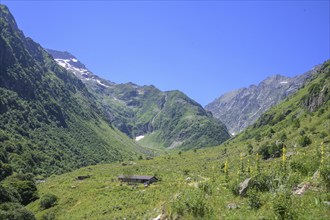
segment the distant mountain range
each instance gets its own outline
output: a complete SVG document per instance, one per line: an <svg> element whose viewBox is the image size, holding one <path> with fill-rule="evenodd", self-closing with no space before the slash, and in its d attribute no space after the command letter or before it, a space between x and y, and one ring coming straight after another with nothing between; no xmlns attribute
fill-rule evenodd
<svg viewBox="0 0 330 220"><path fill-rule="evenodd" d="M319 70L320 66L316 66L311 70L301 75L292 78L279 75L275 75L267 78L257 85L252 85L247 88L243 88L226 93L207 105L206 105L205 109L209 111L226 125L231 134L236 134L242 131L246 128L251 125L266 111L283 100L290 95L294 93L303 86L305 82L309 79Z"/></svg>
<svg viewBox="0 0 330 220"><path fill-rule="evenodd" d="M183 93L179 91L169 91L163 92L153 86L140 86L133 83L117 84L99 77L90 71L74 56L67 52L62 52L49 49L47 51L52 55L57 63L76 75L86 85L88 89L96 98L109 122L132 138L136 139L145 146L151 147L172 148L195 148L218 145L229 138L230 136L225 126L218 120L213 118L211 114L204 110L202 106L188 97Z"/></svg>

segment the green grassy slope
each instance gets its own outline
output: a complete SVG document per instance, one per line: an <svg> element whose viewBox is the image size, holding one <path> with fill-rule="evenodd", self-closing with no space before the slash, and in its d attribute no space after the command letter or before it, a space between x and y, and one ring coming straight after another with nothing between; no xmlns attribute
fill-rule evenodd
<svg viewBox="0 0 330 220"><path fill-rule="evenodd" d="M106 88L100 86L91 81L86 82L88 88L96 97L112 124L120 130L133 138L142 135L146 136L139 143L144 146L151 148L172 148L189 149L213 146L217 145L227 140L230 136L225 126L218 120L214 118L197 103L179 91L162 92L153 86L138 86L132 83L122 84L114 84L110 85Z"/></svg>
<svg viewBox="0 0 330 220"><path fill-rule="evenodd" d="M149 86L141 86L131 83L117 84L99 77L90 72L85 66L72 55L67 52L63 52L51 50L47 50L59 64L64 66L84 82L90 92L96 97L96 101L103 111L109 122L123 132L132 138L140 136L146 136L147 138L140 142L142 145L163 150L170 148L191 149L217 145L230 138L230 136L225 126L220 121L213 118L211 114L204 110L202 106L188 97L183 93L179 91L170 91L164 92L151 85ZM71 59L77 60L77 62L68 61Z"/></svg>
<svg viewBox="0 0 330 220"><path fill-rule="evenodd" d="M56 63L41 46L29 38L25 38L23 32L19 30L12 15L4 5L0 5L0 132L0 163L10 164L15 172L30 172L47 176L55 173L57 174L69 171L76 168L93 164L116 161L136 157L141 154L139 146L125 135L107 124L94 98L88 91L85 85L72 74L56 64Z"/></svg>
<svg viewBox="0 0 330 220"><path fill-rule="evenodd" d="M330 87L330 64L329 60L322 67L317 77L307 84L294 95L264 114L255 124L240 135L215 148L201 149L157 157L152 160L140 160L130 163L126 166L119 164L100 165L88 167L66 174L49 178L45 182L38 185L41 195L52 193L59 197L56 206L44 210L40 208L40 199L28 206L40 219L54 215L58 219L149 219L157 216L162 213L169 219L236 219L327 219L330 215L329 203L330 199L330 151L329 147L330 109L329 95ZM161 180L147 188L140 185L134 187L118 182L116 177L121 174L156 175ZM237 196L237 190L238 184L250 176L253 180L245 196ZM92 174L91 178L80 181L74 179L79 175ZM308 189L301 195L294 194L300 188Z"/></svg>

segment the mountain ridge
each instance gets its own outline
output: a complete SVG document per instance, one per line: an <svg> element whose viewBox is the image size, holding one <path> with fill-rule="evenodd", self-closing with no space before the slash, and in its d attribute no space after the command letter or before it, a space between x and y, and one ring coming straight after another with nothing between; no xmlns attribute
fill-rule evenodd
<svg viewBox="0 0 330 220"><path fill-rule="evenodd" d="M0 74L0 145L0 162L10 164L15 172L31 172L35 174L48 176L52 174L65 172L80 167L92 164L122 160L129 157L134 158L142 154L142 148L116 129L109 126L105 120L101 110L93 96L82 82L70 72L59 66L41 46L30 38L26 38L21 30L19 30L14 19L7 7L0 5Z"/></svg>
<svg viewBox="0 0 330 220"><path fill-rule="evenodd" d="M212 112L213 116L225 123L231 134L236 134L242 131L257 120L263 112L267 110L272 106L276 105L287 97L294 93L303 86L306 81L313 77L320 67L319 64L309 71L303 74L292 77L288 77L278 74L268 77L255 86L255 84L226 93L205 106L208 111Z"/></svg>
<svg viewBox="0 0 330 220"><path fill-rule="evenodd" d="M126 83L118 84L102 78L94 74L84 66L80 65L80 61L73 55L69 56L67 52L63 52L52 50L47 50L59 64L70 71L85 83L90 92L94 94L108 119L110 123L132 138L144 137L138 141L143 145L150 147L165 148L169 149L178 147L186 149L217 145L228 139L230 136L225 127L221 122L214 118L198 103L190 98L179 90L169 91L161 91L152 85L146 86L140 86L133 83ZM205 128L209 127L210 132L204 134L201 127Z"/></svg>

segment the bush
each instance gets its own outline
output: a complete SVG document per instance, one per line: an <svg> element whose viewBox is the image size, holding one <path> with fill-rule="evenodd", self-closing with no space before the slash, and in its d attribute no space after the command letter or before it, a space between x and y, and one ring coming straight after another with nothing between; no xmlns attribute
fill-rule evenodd
<svg viewBox="0 0 330 220"><path fill-rule="evenodd" d="M33 175L29 174L16 174L16 175L8 177L5 181L6 185L10 186L13 190L17 191L19 195L21 204L26 205L33 201L34 201L39 198L37 192L37 188L33 179Z"/></svg>
<svg viewBox="0 0 330 220"><path fill-rule="evenodd" d="M311 139L310 138L306 136L303 136L299 138L298 142L301 147L303 147L307 146L312 143Z"/></svg>
<svg viewBox="0 0 330 220"><path fill-rule="evenodd" d="M292 125L294 129L296 129L300 128L300 123L299 119L295 119L294 121L293 119Z"/></svg>
<svg viewBox="0 0 330 220"><path fill-rule="evenodd" d="M294 160L290 162L290 166L293 171L298 172L305 176L308 174L308 167L306 167L305 163L301 161L296 159L297 160Z"/></svg>
<svg viewBox="0 0 330 220"><path fill-rule="evenodd" d="M320 170L320 174L328 189L330 190L330 164L328 164L323 166L322 166Z"/></svg>
<svg viewBox="0 0 330 220"><path fill-rule="evenodd" d="M280 135L280 139L283 143L286 139L287 141L287 136L285 132L282 132Z"/></svg>
<svg viewBox="0 0 330 220"><path fill-rule="evenodd" d="M253 146L250 144L249 143L247 147L248 151L248 154L251 155L252 155L253 151Z"/></svg>
<svg viewBox="0 0 330 220"><path fill-rule="evenodd" d="M5 164L0 162L0 181L4 179L8 176L12 175L13 172L12 168L9 164Z"/></svg>
<svg viewBox="0 0 330 220"><path fill-rule="evenodd" d="M269 148L268 150L269 146L265 145L264 145L262 146L258 149L258 154L262 156L263 159L268 159L270 157Z"/></svg>
<svg viewBox="0 0 330 220"><path fill-rule="evenodd" d="M56 218L54 213L53 212L49 212L47 213L42 216L42 220L55 220Z"/></svg>
<svg viewBox="0 0 330 220"><path fill-rule="evenodd" d="M181 216L182 216L186 213L187 213L193 216L194 218L199 219L205 218L211 214L212 213L205 200L205 196L203 192L197 189L192 189L184 192L183 194L179 195L177 199L173 202L171 206L172 212L172 218L175 213Z"/></svg>
<svg viewBox="0 0 330 220"><path fill-rule="evenodd" d="M269 191L271 189L272 181L272 177L269 175L268 175L261 173L252 178L251 183L251 188L255 189L257 191L263 191L261 192Z"/></svg>
<svg viewBox="0 0 330 220"><path fill-rule="evenodd" d="M7 202L19 202L21 199L17 191L11 188L6 187L0 184L0 204Z"/></svg>
<svg viewBox="0 0 330 220"><path fill-rule="evenodd" d="M271 157L280 157L282 152L282 146L283 145L279 144L278 145L274 143L275 144L269 145L265 144L259 148L258 153L263 157L261 158L265 160Z"/></svg>
<svg viewBox="0 0 330 220"><path fill-rule="evenodd" d="M43 209L47 209L54 206L55 205L57 201L57 197L54 195L49 193L47 194L46 194L41 198L40 203L40 207Z"/></svg>
<svg viewBox="0 0 330 220"><path fill-rule="evenodd" d="M4 203L0 205L0 219L20 220L34 220L36 219L33 213L30 211L24 208L24 207L17 203Z"/></svg>
<svg viewBox="0 0 330 220"><path fill-rule="evenodd" d="M198 188L200 189L205 193L209 195L213 194L212 193L212 189L211 185L207 182L202 182L198 184Z"/></svg>
<svg viewBox="0 0 330 220"><path fill-rule="evenodd" d="M233 181L235 182L230 183L228 187L229 187L229 188L233 194L233 195L238 196L239 194L239 183L237 181Z"/></svg>
<svg viewBox="0 0 330 220"><path fill-rule="evenodd" d="M261 141L262 138L260 134L259 133L255 135L255 139L257 142Z"/></svg>
<svg viewBox="0 0 330 220"><path fill-rule="evenodd" d="M273 201L273 209L277 219L284 220L284 219L286 220L295 219L295 216L291 206L292 206L291 201L290 194L287 192L281 192L277 194L275 199Z"/></svg>
<svg viewBox="0 0 330 220"><path fill-rule="evenodd" d="M277 144L272 144L268 149L269 155L274 158L279 157L281 156L282 152L283 145L281 144L275 145Z"/></svg>
<svg viewBox="0 0 330 220"><path fill-rule="evenodd" d="M248 204L251 209L259 209L262 205L260 198L256 191L249 191L248 194Z"/></svg>

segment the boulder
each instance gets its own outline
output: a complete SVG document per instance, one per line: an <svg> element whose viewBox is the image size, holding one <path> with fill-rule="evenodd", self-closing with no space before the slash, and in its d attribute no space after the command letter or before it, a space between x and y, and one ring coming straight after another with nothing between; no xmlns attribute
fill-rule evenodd
<svg viewBox="0 0 330 220"><path fill-rule="evenodd" d="M229 203L227 206L228 209L239 209L240 208L239 205L238 205L235 203Z"/></svg>
<svg viewBox="0 0 330 220"><path fill-rule="evenodd" d="M190 177L188 177L184 180L187 182L191 182L192 180L192 178Z"/></svg>
<svg viewBox="0 0 330 220"><path fill-rule="evenodd" d="M312 179L315 180L319 179L320 175L320 173L318 169L313 175Z"/></svg>
<svg viewBox="0 0 330 220"><path fill-rule="evenodd" d="M330 201L323 201L324 204L330 206Z"/></svg>
<svg viewBox="0 0 330 220"><path fill-rule="evenodd" d="M302 183L300 184L296 187L294 188L293 193L294 195L298 195L300 196L304 194L311 186L311 184L309 183Z"/></svg>
<svg viewBox="0 0 330 220"><path fill-rule="evenodd" d="M242 182L239 184L239 194L240 196L244 196L246 193L251 183L251 178L248 178L246 179Z"/></svg>

